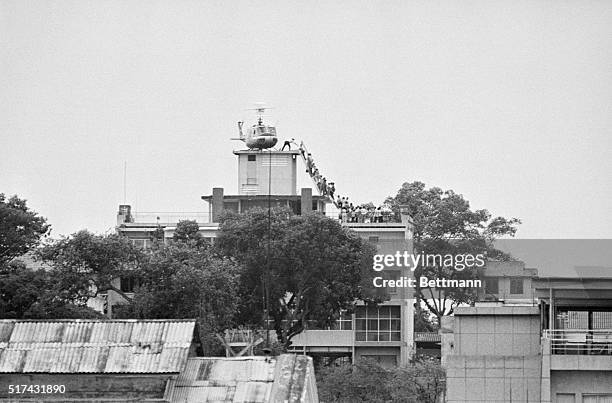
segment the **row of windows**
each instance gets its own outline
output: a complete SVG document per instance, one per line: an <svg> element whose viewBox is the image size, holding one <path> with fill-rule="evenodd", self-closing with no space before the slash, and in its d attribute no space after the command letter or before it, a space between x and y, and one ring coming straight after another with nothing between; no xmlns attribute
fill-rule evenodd
<svg viewBox="0 0 612 403"><path fill-rule="evenodd" d="M396 306L382 306L380 307L357 307L355 314L356 341L401 341L401 318L400 307ZM353 330L353 324L352 315L343 310L338 320L331 326L324 330ZM323 329L317 328L314 323L309 323L309 328L323 330Z"/></svg>
<svg viewBox="0 0 612 403"><path fill-rule="evenodd" d="M510 294L519 295L523 294L524 290L523 285L523 278L510 278ZM494 278L490 278L485 280L485 285L486 293L491 294L499 294L499 279Z"/></svg>
<svg viewBox="0 0 612 403"><path fill-rule="evenodd" d="M323 327L317 326L316 321L307 321L307 325L308 329L315 330L352 330L352 315L346 312L347 311L342 311L339 317L332 325L327 327Z"/></svg>
<svg viewBox="0 0 612 403"><path fill-rule="evenodd" d="M357 307L355 314L355 324L356 330L355 335L356 341L401 341L401 312L399 306L381 306L377 307L370 306L366 307Z"/></svg>

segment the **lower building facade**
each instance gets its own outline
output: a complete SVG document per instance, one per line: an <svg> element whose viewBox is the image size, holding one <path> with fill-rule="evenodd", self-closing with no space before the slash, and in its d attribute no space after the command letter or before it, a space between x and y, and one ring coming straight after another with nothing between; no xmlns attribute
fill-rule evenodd
<svg viewBox="0 0 612 403"><path fill-rule="evenodd" d="M453 317L445 318L441 328L442 344L442 362L447 372L447 402L478 402L605 403L612 402L612 280L608 278L533 278L534 299L530 303L484 302L472 307L459 307Z"/></svg>

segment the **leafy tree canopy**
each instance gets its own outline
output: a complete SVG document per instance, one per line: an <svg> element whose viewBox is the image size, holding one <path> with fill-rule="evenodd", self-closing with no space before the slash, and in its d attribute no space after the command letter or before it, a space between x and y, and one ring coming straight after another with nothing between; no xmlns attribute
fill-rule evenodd
<svg viewBox="0 0 612 403"><path fill-rule="evenodd" d="M469 203L462 195L450 190L443 190L437 187L427 189L425 184L417 181L403 184L395 197L391 197L386 200L398 215L401 205L411 216L414 223L414 243L416 251L431 254L451 255L468 254L484 254L490 259L507 259L510 257L493 247L493 243L497 238L505 236L514 236L521 221L516 218L493 217L486 209L472 210ZM456 306L462 303L472 303L476 295L476 289L440 288L416 288L417 296L423 300L429 310L437 316L439 324L442 316L452 314ZM430 279L440 278L464 280L478 278L477 270L473 269L456 270L451 267L443 267L432 265L419 267L415 271L415 277L425 276Z"/></svg>
<svg viewBox="0 0 612 403"><path fill-rule="evenodd" d="M233 261L213 256L209 250L178 242L167 245L160 244L147 255L136 275L140 285L136 290L131 305L116 308L119 317L150 319L177 318L198 318L205 353L210 354L218 353L219 345L213 334L234 326L238 298L237 293L239 274L239 266Z"/></svg>
<svg viewBox="0 0 612 403"><path fill-rule="evenodd" d="M6 264L14 258L24 254L39 243L50 231L50 225L46 223L46 219L40 216L28 208L24 199L19 199L16 195L7 199L3 193L0 193L0 265Z"/></svg>
<svg viewBox="0 0 612 403"><path fill-rule="evenodd" d="M53 276L45 270L32 270L20 262L16 263L11 262L0 271L0 318L7 319L49 319L92 318L105 318L101 314L83 305L68 303L57 298L55 294L57 288Z"/></svg>
<svg viewBox="0 0 612 403"><path fill-rule="evenodd" d="M385 368L370 360L363 360L353 365L334 365L318 368L317 379L318 390L321 401L342 403L365 402L430 403L437 403L445 390L445 373L438 360L428 360L416 361L404 368Z"/></svg>
<svg viewBox="0 0 612 403"><path fill-rule="evenodd" d="M50 273L56 279L57 297L64 301L80 304L84 304L89 298L94 297L101 291L112 289L120 293L122 291L113 286L112 281L122 276L129 275L138 268L143 258L142 251L135 247L130 240L117 234L105 235L99 235L83 230L68 237L64 237L41 248L40 255L43 261L50 264L51 268Z"/></svg>
<svg viewBox="0 0 612 403"><path fill-rule="evenodd" d="M414 311L414 332L438 332L439 326L435 319L428 310L421 307L417 306Z"/></svg>
<svg viewBox="0 0 612 403"><path fill-rule="evenodd" d="M216 245L221 255L234 257L244 267L239 290L241 303L239 319L244 323L260 324L264 316L263 308L267 299L269 306L269 314L280 341L286 345L290 344L291 338L309 326L328 326L336 320L341 309L351 309L356 299L375 300L375 294L370 290L373 248L351 231L344 228L336 221L315 213L298 216L285 209L274 209L269 213L263 209L255 209L243 214L228 213L221 218L219 234ZM264 282L268 293L268 299L264 292Z"/></svg>
<svg viewBox="0 0 612 403"><path fill-rule="evenodd" d="M197 246L204 246L204 240L202 236L199 232L199 227L198 223L194 220L182 220L178 222L178 223L174 232L173 241L176 242L187 243L191 243Z"/></svg>

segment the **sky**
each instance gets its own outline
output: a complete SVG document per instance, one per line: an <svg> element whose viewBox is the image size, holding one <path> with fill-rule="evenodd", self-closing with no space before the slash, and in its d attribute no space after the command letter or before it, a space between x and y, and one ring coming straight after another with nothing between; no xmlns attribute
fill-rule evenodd
<svg viewBox="0 0 612 403"><path fill-rule="evenodd" d="M269 122L277 125L279 136L305 142L321 172L356 203L379 202L395 194L403 182L419 181L463 194L473 208L485 208L495 215L522 218L518 238L612 238L612 1L503 1L240 1L48 1L0 0L0 193L17 194L52 224L54 237L84 229L102 233L113 231L118 205L127 201L137 211L195 212L208 209L200 197L218 185L235 194L238 168L232 151L243 145L229 140L237 135L237 121L254 119L249 109L258 101L271 106Z"/></svg>

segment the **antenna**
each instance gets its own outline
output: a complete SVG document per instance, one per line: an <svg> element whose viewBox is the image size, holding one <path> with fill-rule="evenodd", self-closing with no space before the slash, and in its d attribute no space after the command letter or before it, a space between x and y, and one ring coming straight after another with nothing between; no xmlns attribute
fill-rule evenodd
<svg viewBox="0 0 612 403"><path fill-rule="evenodd" d="M127 161L124 161L124 168L123 193L124 199L123 204L127 204L127 184L126 186L127 180Z"/></svg>

